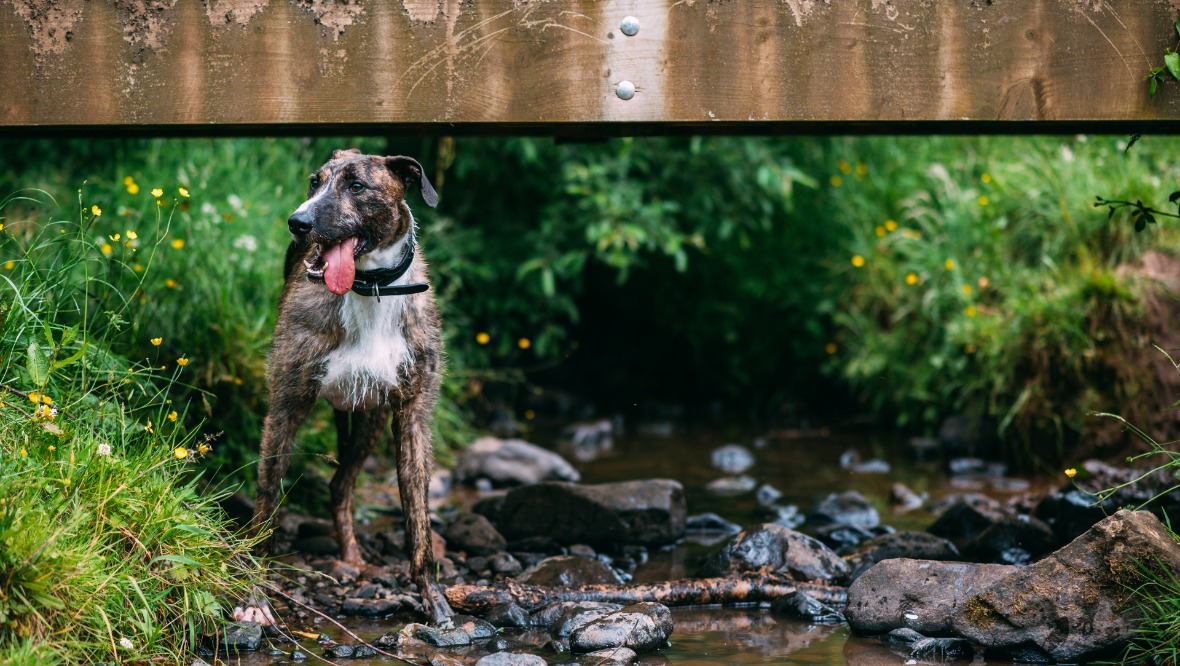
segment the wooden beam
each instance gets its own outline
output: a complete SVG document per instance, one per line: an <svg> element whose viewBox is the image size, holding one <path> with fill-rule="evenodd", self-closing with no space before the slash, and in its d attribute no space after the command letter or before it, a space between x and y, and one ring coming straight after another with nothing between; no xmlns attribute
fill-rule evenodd
<svg viewBox="0 0 1180 666"><path fill-rule="evenodd" d="M1180 4L1175 0L812 0L671 1L401 0L396 2L307 0L0 0L0 132L7 134L108 131L165 134L389 131L428 134L528 132L594 135L676 132L741 133L941 131L1175 131L1180 128L1180 85L1167 85L1151 100L1142 77L1177 40L1172 24ZM629 14L639 18L639 33L626 37L618 26ZM632 80L638 92L628 101L615 95L619 81Z"/></svg>

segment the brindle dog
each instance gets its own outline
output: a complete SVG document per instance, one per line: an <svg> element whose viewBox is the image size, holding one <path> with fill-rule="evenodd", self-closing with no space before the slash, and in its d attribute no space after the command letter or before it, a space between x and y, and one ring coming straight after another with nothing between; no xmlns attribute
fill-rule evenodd
<svg viewBox="0 0 1180 666"><path fill-rule="evenodd" d="M338 152L311 177L308 198L287 220L293 239L287 254L285 286L281 296L268 377L269 404L260 449L255 529L262 529L275 513L297 429L320 396L335 408L339 464L330 485L333 516L343 560L354 565L363 564L353 525L353 495L359 471L394 415L392 430L397 444L398 483L405 518L412 577L434 622L444 622L451 612L439 590L430 581L433 565L431 530L427 497L432 457L431 420L440 382L443 347L436 305L428 289L427 265L416 247L415 223L404 197L415 187L431 208L439 201L420 164L412 158L371 156L350 150Z"/></svg>

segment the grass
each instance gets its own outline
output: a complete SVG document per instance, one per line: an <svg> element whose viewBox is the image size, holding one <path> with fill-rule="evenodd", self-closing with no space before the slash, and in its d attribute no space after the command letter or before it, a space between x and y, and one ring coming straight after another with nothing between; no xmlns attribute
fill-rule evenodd
<svg viewBox="0 0 1180 666"><path fill-rule="evenodd" d="M151 281L159 253L171 237L168 204L141 226L133 245L116 253L99 233L105 212L80 198L73 220L47 220L12 213L53 207L44 192L27 192L0 202L6 262L0 281L0 483L0 663L119 663L159 659L177 663L191 653L202 634L215 630L224 614L223 604L242 594L257 567L248 552L251 541L235 537L217 503L218 494L199 490L202 466L212 446L208 438L185 426L184 403L174 400L192 371L175 356L145 340L152 353L128 358L111 341L133 331L142 314L144 285Z"/></svg>

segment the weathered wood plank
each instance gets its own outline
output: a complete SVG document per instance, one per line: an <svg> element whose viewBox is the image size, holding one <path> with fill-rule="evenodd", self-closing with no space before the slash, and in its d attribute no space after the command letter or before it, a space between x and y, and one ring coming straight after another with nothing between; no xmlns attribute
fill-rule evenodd
<svg viewBox="0 0 1180 666"><path fill-rule="evenodd" d="M670 125L697 131L920 130L929 121L973 131L1021 128L1024 121L1037 121L1036 128L1141 126L1167 131L1180 116L1180 86L1167 86L1150 101L1142 77L1176 39L1171 25L1180 4L1174 0L754 0L738 2L611 0L607 1L425 0L338 3L328 0L0 0L0 131L110 126L151 131L304 131L328 128L377 128L392 123L435 134L486 129L606 133L657 131ZM642 28L633 38L622 35L618 24L626 15L638 16ZM615 86L623 78L635 82L638 93L628 102L616 97Z"/></svg>

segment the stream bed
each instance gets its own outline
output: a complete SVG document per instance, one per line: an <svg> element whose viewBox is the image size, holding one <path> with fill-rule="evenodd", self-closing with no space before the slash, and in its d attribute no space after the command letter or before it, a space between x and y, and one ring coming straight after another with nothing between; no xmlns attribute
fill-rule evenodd
<svg viewBox="0 0 1180 666"><path fill-rule="evenodd" d="M730 475L712 466L712 453L724 444L738 444L754 455L754 465L744 472L759 485L768 484L783 494L776 504L797 506L803 514L830 494L854 489L870 501L880 514L882 524L901 530L924 530L936 517L924 508L896 513L890 503L891 488L899 482L927 498L926 507L951 494L977 492L1004 501L1028 492L1045 492L1054 480L1007 477L995 465L985 474L953 476L946 471L946 462L938 451L923 451L891 433L855 427L833 429L761 430L721 422L691 427L667 423L650 423L613 437L610 444L572 447L559 427L536 426L529 440L563 454L581 472L583 484L654 478L676 479L684 485L689 515L710 511L745 528L762 522L753 490L723 495L708 489L710 482ZM640 664L897 664L918 663L886 648L879 640L852 636L846 624L812 624L775 615L765 608L696 608L672 610L675 629L669 649L640 657ZM723 538L704 540L688 539L672 547L651 550L649 558L633 571L634 583L651 582L692 576L704 557L716 550ZM571 654L555 654L541 647L549 637L542 631L504 629L505 638L536 644L534 652L551 664L574 663ZM402 627L398 622L339 618L361 638L370 641ZM441 652L470 664L487 651L479 645L467 648L424 652L414 661L425 664L432 652ZM264 652L222 658L228 663L255 665L285 663L286 658L265 656ZM477 490L457 487L447 500L468 509L480 496ZM323 621L291 628L320 632L347 642L338 629ZM342 660L346 663L392 663L383 657L366 660ZM361 496L374 497L373 481ZM309 644L307 651L323 654L316 646Z"/></svg>

